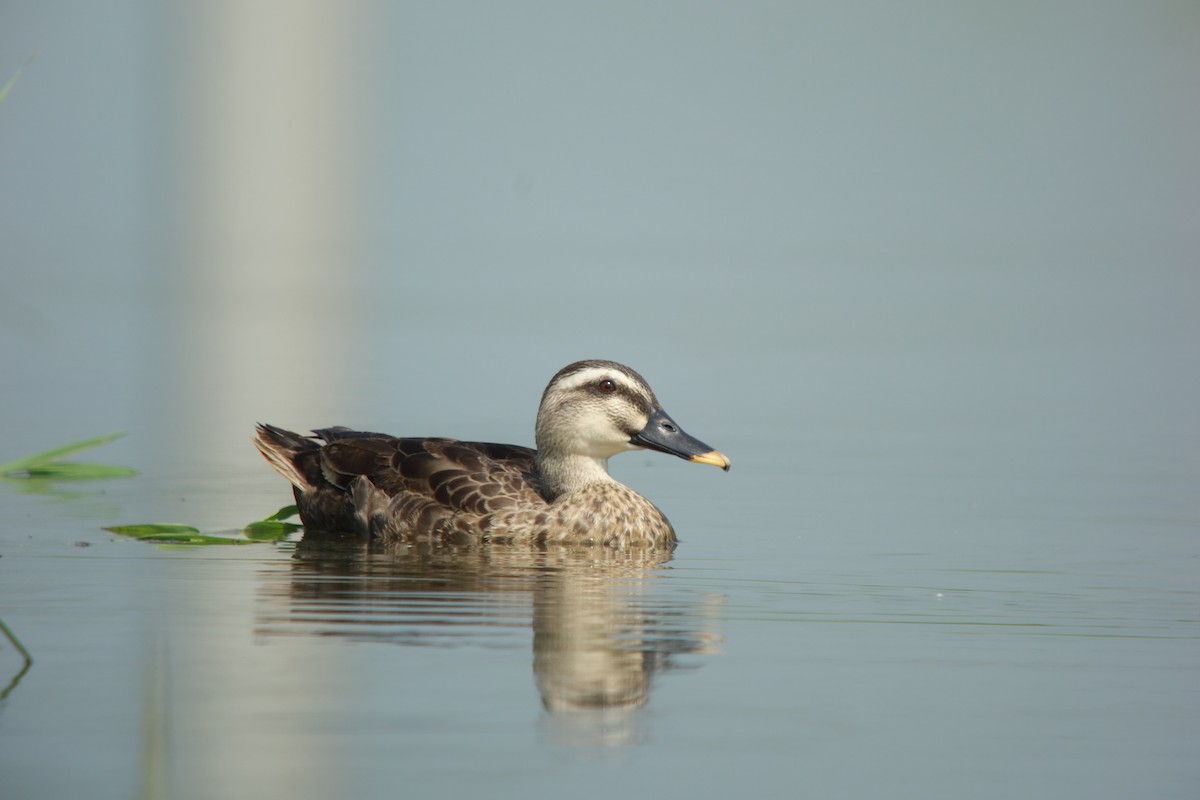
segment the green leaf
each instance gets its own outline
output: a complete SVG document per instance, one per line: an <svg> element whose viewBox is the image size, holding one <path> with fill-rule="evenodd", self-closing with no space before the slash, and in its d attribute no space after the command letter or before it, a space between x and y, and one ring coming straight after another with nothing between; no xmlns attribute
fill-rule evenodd
<svg viewBox="0 0 1200 800"><path fill-rule="evenodd" d="M290 505L282 508L276 512L264 518L263 521L279 521L286 520L298 514L298 509L296 505Z"/></svg>
<svg viewBox="0 0 1200 800"><path fill-rule="evenodd" d="M88 439L50 449L0 466L0 474L7 475L15 472L20 473L28 473L35 468L43 466L67 455L72 454L107 443L123 436L125 432L117 432Z"/></svg>
<svg viewBox="0 0 1200 800"><path fill-rule="evenodd" d="M269 519L249 523L242 531L245 536L252 541L261 542L278 541L295 531L301 529L301 525L276 520Z"/></svg>
<svg viewBox="0 0 1200 800"><path fill-rule="evenodd" d="M293 532L302 529L302 525L283 521L297 513L295 506L287 506L263 520L251 522L242 529L244 540L225 536L212 536L203 534L196 527L175 523L155 523L120 525L104 528L111 532L145 541L161 543L175 543L193 545L243 544L273 542L281 540Z"/></svg>
<svg viewBox="0 0 1200 800"><path fill-rule="evenodd" d="M28 58L4 86L0 91L0 103L3 103L9 93L24 70L36 57L36 53Z"/></svg>
<svg viewBox="0 0 1200 800"><path fill-rule="evenodd" d="M135 538L140 541L148 541L162 544L167 543L195 545L227 545L250 544L247 540L235 539L230 537L214 536L203 534L195 527L174 523L151 523L145 524L122 525L108 527L104 530Z"/></svg>
<svg viewBox="0 0 1200 800"><path fill-rule="evenodd" d="M147 524L116 525L104 528L105 530L122 535L131 536L139 538L147 538L152 536L190 534L200 534L199 529L186 525L174 523L151 523Z"/></svg>
<svg viewBox="0 0 1200 800"><path fill-rule="evenodd" d="M137 470L122 466L68 462L58 462L25 468L23 477L63 480L86 480L134 476L138 474Z"/></svg>
<svg viewBox="0 0 1200 800"><path fill-rule="evenodd" d="M138 541L150 541L160 543L199 545L238 545L251 544L251 541L232 538L199 534L175 533L168 533L164 532L138 536Z"/></svg>

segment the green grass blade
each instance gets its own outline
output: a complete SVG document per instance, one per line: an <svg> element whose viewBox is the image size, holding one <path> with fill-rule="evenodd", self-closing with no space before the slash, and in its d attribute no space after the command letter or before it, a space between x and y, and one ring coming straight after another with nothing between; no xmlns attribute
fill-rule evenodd
<svg viewBox="0 0 1200 800"><path fill-rule="evenodd" d="M26 67L33 61L37 54L30 56L4 86L0 91L0 103L2 103L5 99L17 81Z"/></svg>
<svg viewBox="0 0 1200 800"><path fill-rule="evenodd" d="M136 537L141 541L147 541L164 544L211 545L243 545L253 543L248 540L200 534L172 533L156 533Z"/></svg>
<svg viewBox="0 0 1200 800"><path fill-rule="evenodd" d="M18 685L22 678L30 669L33 663L32 657L28 651L2 620L0 620L0 634L12 644L23 659L23 666L9 681L7 685L0 689L0 705L7 697Z"/></svg>
<svg viewBox="0 0 1200 800"><path fill-rule="evenodd" d="M47 450L0 466L0 475L6 475L16 472L28 472L35 468L43 466L64 456L69 455L107 443L125 435L124 432L117 432L76 442Z"/></svg>
<svg viewBox="0 0 1200 800"><path fill-rule="evenodd" d="M286 520L298 514L298 509L296 505L290 505L282 508L276 512L264 518L263 521L281 521Z"/></svg>
<svg viewBox="0 0 1200 800"><path fill-rule="evenodd" d="M63 462L57 462L28 468L23 471L26 477L60 480L87 480L134 476L138 474L137 470L121 466L85 463Z"/></svg>
<svg viewBox="0 0 1200 800"><path fill-rule="evenodd" d="M111 526L103 529L121 535L142 538L163 535L177 535L182 534L187 535L200 533L199 529L186 525L174 523L149 523Z"/></svg>

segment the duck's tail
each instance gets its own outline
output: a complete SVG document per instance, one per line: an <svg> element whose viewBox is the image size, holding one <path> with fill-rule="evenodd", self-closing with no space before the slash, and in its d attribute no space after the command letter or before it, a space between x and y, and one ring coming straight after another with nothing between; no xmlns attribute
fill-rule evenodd
<svg viewBox="0 0 1200 800"><path fill-rule="evenodd" d="M315 441L290 431L272 425L259 423L256 427L256 435L253 441L256 447L273 468L290 481L294 486L302 491L313 490L314 485L310 477L305 475L303 463L314 459L302 458L306 453L314 453L320 449L320 445Z"/></svg>

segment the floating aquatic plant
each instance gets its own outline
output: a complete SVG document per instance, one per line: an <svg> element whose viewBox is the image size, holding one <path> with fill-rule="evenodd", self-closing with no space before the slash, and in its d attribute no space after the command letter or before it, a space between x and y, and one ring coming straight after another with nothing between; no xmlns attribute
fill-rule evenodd
<svg viewBox="0 0 1200 800"><path fill-rule="evenodd" d="M147 523L111 526L104 530L143 541L173 544L204 545L235 545L279 541L303 526L287 521L298 513L296 506L290 505L262 519L251 522L238 531L240 536L206 534L193 526L177 523ZM134 476L137 470L121 466L63 461L64 457L107 443L124 435L119 432L88 439L57 447L23 458L0 465L0 478L34 482L54 480L86 480Z"/></svg>
<svg viewBox="0 0 1200 800"><path fill-rule="evenodd" d="M285 521L298 514L298 508L294 505L289 505L263 519L250 523L243 528L242 533L249 539L255 541L277 541L302 527L298 524Z"/></svg>
<svg viewBox="0 0 1200 800"><path fill-rule="evenodd" d="M293 505L285 507L261 520L254 521L243 527L240 532L244 538L207 534L192 526L176 523L150 523L110 526L105 530L142 541L148 541L167 544L210 545L238 545L278 541L302 527L298 524L285 521L299 512Z"/></svg>
<svg viewBox="0 0 1200 800"><path fill-rule="evenodd" d="M60 461L63 457L110 442L124 435L123 431L80 441L54 448L23 458L0 465L0 477L11 479L88 480L135 476L138 472L131 468L113 465Z"/></svg>

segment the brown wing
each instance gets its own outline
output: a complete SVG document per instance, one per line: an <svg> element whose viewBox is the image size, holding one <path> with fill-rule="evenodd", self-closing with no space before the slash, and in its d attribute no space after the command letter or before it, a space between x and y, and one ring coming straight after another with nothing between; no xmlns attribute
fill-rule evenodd
<svg viewBox="0 0 1200 800"><path fill-rule="evenodd" d="M357 530L385 536L404 536L415 534L482 536L492 516L510 514L517 509L535 512L547 506L534 473L534 451L524 447L436 438L397 438L383 434L340 428L320 429L311 439L271 425L259 425L255 443L267 460L293 484L302 519L307 527L328 530Z"/></svg>
<svg viewBox="0 0 1200 800"><path fill-rule="evenodd" d="M432 534L446 536L454 529L466 530L488 517L522 507L545 505L533 471L534 451L523 447L437 438L402 438L334 429L316 432L328 442L320 451L321 472L328 486L344 496L349 495L354 527L383 535Z"/></svg>

